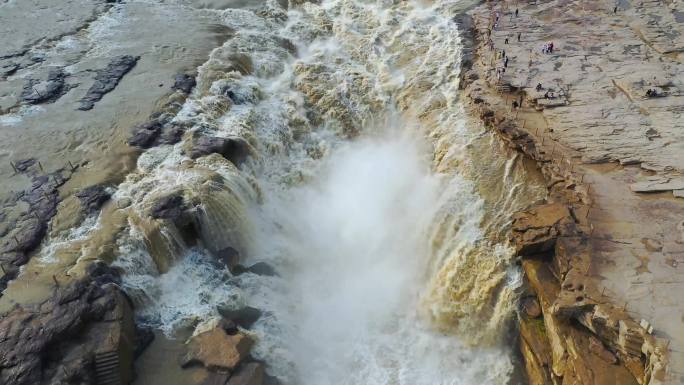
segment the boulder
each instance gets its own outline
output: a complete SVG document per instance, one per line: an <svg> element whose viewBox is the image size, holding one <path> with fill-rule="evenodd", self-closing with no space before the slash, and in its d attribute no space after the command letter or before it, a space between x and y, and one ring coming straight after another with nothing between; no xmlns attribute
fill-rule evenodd
<svg viewBox="0 0 684 385"><path fill-rule="evenodd" d="M133 127L131 136L128 140L128 145L144 149L152 147L161 132L162 126L156 119L143 124L137 125Z"/></svg>
<svg viewBox="0 0 684 385"><path fill-rule="evenodd" d="M187 353L181 358L181 366L186 367L199 364L211 370L222 371L233 371L248 355L254 342L247 336L241 333L230 335L225 332L222 328L217 327L211 330L201 333L191 338L188 344L188 348Z"/></svg>
<svg viewBox="0 0 684 385"><path fill-rule="evenodd" d="M516 249L517 255L524 256L532 256L537 254L548 253L554 249L557 238L566 231L564 228L574 222L566 205L558 203L554 203L544 205L536 206L528 210L514 214L512 225L512 240Z"/></svg>
<svg viewBox="0 0 684 385"><path fill-rule="evenodd" d="M270 265L264 262L257 262L249 267L247 270L252 273L257 275L266 276L278 276L278 275L274 268Z"/></svg>
<svg viewBox="0 0 684 385"><path fill-rule="evenodd" d="M16 162L14 162L14 168L19 172L26 172L29 168L35 164L36 164L36 159L34 158L26 158L28 159L23 159Z"/></svg>
<svg viewBox="0 0 684 385"><path fill-rule="evenodd" d="M244 139L237 137L228 138L205 136L201 136L194 139L191 148L189 152L189 156L194 159L214 153L218 153L238 167L247 157L250 153L250 146Z"/></svg>
<svg viewBox="0 0 684 385"><path fill-rule="evenodd" d="M265 262L258 262L248 267L238 264L231 269L231 272L235 275L240 275L246 273L252 273L257 275L266 276L279 276L275 270L272 266Z"/></svg>
<svg viewBox="0 0 684 385"><path fill-rule="evenodd" d="M539 303L535 297L526 297L521 300L521 307L527 316L531 318L537 318L541 316L542 312Z"/></svg>
<svg viewBox="0 0 684 385"><path fill-rule="evenodd" d="M158 142L161 144L175 144L181 141L183 135L185 131L185 127L178 123L174 122L170 122L164 125L163 125L161 134L159 137Z"/></svg>
<svg viewBox="0 0 684 385"><path fill-rule="evenodd" d="M79 199L85 211L89 214L93 213L100 209L103 204L110 199L110 194L107 192L105 187L101 185L94 185L86 188L80 191L75 194Z"/></svg>
<svg viewBox="0 0 684 385"><path fill-rule="evenodd" d="M87 92L85 96L80 101L81 105L78 109L83 111L92 109L96 103L106 94L112 91L118 84L125 74L127 74L137 63L140 57L138 56L125 55L113 59L105 68L98 71L94 83Z"/></svg>
<svg viewBox="0 0 684 385"><path fill-rule="evenodd" d="M231 247L226 247L214 253L215 258L214 263L218 268L227 268L231 270L237 266L239 262L240 258L239 252L235 249Z"/></svg>
<svg viewBox="0 0 684 385"><path fill-rule="evenodd" d="M35 306L15 307L0 320L0 384L31 385L97 383L103 380L116 380L120 383L128 383L132 378L132 369L135 334L132 309L128 300L119 288L116 281L100 280L95 278L114 277L116 273L107 271L106 265L91 269L86 277L70 284L56 288L51 298ZM103 357L107 358L107 371L103 370Z"/></svg>
<svg viewBox="0 0 684 385"><path fill-rule="evenodd" d="M180 218L185 209L184 200L180 192L176 192L158 198L153 204L149 211L150 216L156 219L166 219L175 220Z"/></svg>
<svg viewBox="0 0 684 385"><path fill-rule="evenodd" d="M253 362L241 366L230 378L227 385L263 385L264 381L264 371L263 364L255 362Z"/></svg>
<svg viewBox="0 0 684 385"><path fill-rule="evenodd" d="M181 73L176 75L174 81L174 85L173 83L172 89L180 91L186 94L189 94L195 86L196 82L194 77L190 75Z"/></svg>
<svg viewBox="0 0 684 385"><path fill-rule="evenodd" d="M261 310L248 306L243 307L239 309L235 309L228 305L222 304L224 305L218 305L217 308L218 313L226 319L232 321L241 327L246 328L250 327L260 318L262 314Z"/></svg>

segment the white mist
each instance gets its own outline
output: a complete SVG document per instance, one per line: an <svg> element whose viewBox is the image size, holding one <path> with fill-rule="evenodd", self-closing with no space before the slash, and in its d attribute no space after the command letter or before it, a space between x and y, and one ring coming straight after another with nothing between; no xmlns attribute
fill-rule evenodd
<svg viewBox="0 0 684 385"><path fill-rule="evenodd" d="M428 154L414 137L387 137L357 140L344 145L324 160L315 177L304 186L286 190L265 205L263 215L274 222L260 237L261 256L269 255L280 270L282 287L264 293L265 281L244 283L261 292L253 300L273 315L259 323L261 340L256 352L277 368L281 360L290 361L285 377L288 384L315 385L390 385L503 384L512 368L508 355L499 349L482 350L462 347L456 337L437 334L418 316L421 292L427 283L426 271L429 260L429 228L439 208L444 187L440 178L430 172Z"/></svg>

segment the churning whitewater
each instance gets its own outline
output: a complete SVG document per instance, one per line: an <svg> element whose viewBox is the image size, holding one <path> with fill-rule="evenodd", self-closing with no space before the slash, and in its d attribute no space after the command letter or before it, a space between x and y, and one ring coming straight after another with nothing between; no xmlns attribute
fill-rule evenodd
<svg viewBox="0 0 684 385"><path fill-rule="evenodd" d="M117 189L113 198L128 215L128 223L117 239L118 254L113 264L124 270L124 287L136 304L138 321L161 331L169 338L179 338L181 329L202 332L218 322L217 306L237 309L247 305L261 310L262 316L248 332L257 340L251 355L267 364L267 372L287 385L368 385L507 384L513 372L511 349L505 345L505 331L520 279L503 238L508 215L522 204L516 197L530 194L520 182L519 165L478 126L469 125L458 101L460 46L458 27L452 18L466 6L461 0L422 2L326 0L319 4L306 2L287 9L275 0L268 0L261 8L216 10L233 34L199 69L196 88L173 122L189 128L181 143L152 148L140 156L136 169ZM194 139L206 135L244 142L250 156L238 167L217 153L192 160L186 154ZM212 255L228 247L238 250L245 265L266 261L278 275L233 274L214 265ZM155 220L148 214L159 198L172 194L182 197L187 218L173 221ZM94 218L72 237L88 237L88 226L101 226ZM51 248L44 262L53 260ZM144 380L154 384L154 375Z"/></svg>

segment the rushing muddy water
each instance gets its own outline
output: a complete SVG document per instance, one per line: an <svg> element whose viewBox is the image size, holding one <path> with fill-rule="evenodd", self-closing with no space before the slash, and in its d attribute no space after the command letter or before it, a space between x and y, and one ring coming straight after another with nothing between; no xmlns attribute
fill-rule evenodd
<svg viewBox="0 0 684 385"><path fill-rule="evenodd" d="M179 145L154 147L139 157L136 170L114 192L112 208L42 250L40 260L43 267L60 262L59 249L78 241L72 264L93 250L82 244L105 229L116 234L113 263L125 270L124 286L136 303L139 321L163 332L170 342L192 327L202 327L218 316L216 305L253 306L265 312L250 332L258 340L252 356L267 363L267 372L287 384L320 385L336 384L365 385L507 384L513 372L513 349L505 338L521 278L504 239L510 213L540 198L545 190L525 165L478 125L469 121L459 101L458 80L461 55L460 33L453 18L469 4L463 1L418 2L327 0L320 4L304 3L286 9L276 1L267 1L256 9L234 8L214 12L234 34L199 69L197 87L174 120L191 128ZM200 136L241 137L249 142L252 156L239 168L216 153L193 161L183 154L194 137ZM139 383L156 384L187 381L165 349L152 346L138 364ZM193 208L193 236L173 222L151 219L149 209L159 197L172 192L182 195ZM245 264L264 261L276 268L277 278L247 274L234 277L211 264L212 254L228 246L239 249ZM106 226L113 210L128 219L120 226Z"/></svg>

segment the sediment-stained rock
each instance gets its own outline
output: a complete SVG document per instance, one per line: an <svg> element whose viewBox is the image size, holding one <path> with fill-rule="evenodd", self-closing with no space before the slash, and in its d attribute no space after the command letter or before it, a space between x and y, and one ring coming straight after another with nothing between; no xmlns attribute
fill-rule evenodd
<svg viewBox="0 0 684 385"><path fill-rule="evenodd" d="M239 252L235 249L231 247L226 247L214 253L216 266L220 268L227 268L232 271L237 267L240 260L240 256Z"/></svg>
<svg viewBox="0 0 684 385"><path fill-rule="evenodd" d="M159 121L155 120L141 124L133 127L131 136L128 140L128 144L132 146L137 147L144 149L151 147L161 133L162 125Z"/></svg>
<svg viewBox="0 0 684 385"><path fill-rule="evenodd" d="M158 198L150 209L149 213L152 218L159 219L166 219L175 220L180 218L186 207L183 196L179 193L170 193L172 194L165 195Z"/></svg>
<svg viewBox="0 0 684 385"><path fill-rule="evenodd" d="M249 156L251 152L249 144L243 139L238 137L226 138L221 137L199 136L194 139L191 147L188 153L190 157L194 159L214 153L218 153L238 167Z"/></svg>
<svg viewBox="0 0 684 385"><path fill-rule="evenodd" d="M65 84L66 75L61 67L49 71L48 75L46 80L42 81L39 79L29 79L23 89L20 97L21 101L31 104L48 103L53 102L66 93L70 87Z"/></svg>
<svg viewBox="0 0 684 385"><path fill-rule="evenodd" d="M81 104L78 110L89 110L93 108L96 102L102 99L104 95L112 91L118 84L125 74L127 74L136 64L140 57L138 56L125 55L113 59L105 68L98 71L94 83L87 92L85 96L80 100Z"/></svg>
<svg viewBox="0 0 684 385"><path fill-rule="evenodd" d="M103 354L109 355L117 365L107 374L108 378L115 378L123 384L132 380L132 367L135 336L132 310L127 298L114 283L118 282L118 274L100 263L90 268L87 277L62 287L56 287L52 298L36 306L17 307L0 319L0 383L10 385L70 384L96 383L104 372L98 371L98 358Z"/></svg>
<svg viewBox="0 0 684 385"><path fill-rule="evenodd" d="M174 80L174 85L173 83L172 89L180 91L188 95L196 85L196 81L194 77L190 75L186 74L177 74Z"/></svg>
<svg viewBox="0 0 684 385"><path fill-rule="evenodd" d="M10 280L14 279L19 272L18 268L28 262L30 255L40 244L47 230L49 221L54 217L57 211L57 206L60 200L58 192L58 188L67 180L60 171L48 175L32 176L32 184L30 188L16 195L14 204L20 201L28 205L28 210L19 217L13 225L13 230L3 236L5 241L0 252L0 290L4 290Z"/></svg>
<svg viewBox="0 0 684 385"><path fill-rule="evenodd" d="M559 203L555 203L534 207L524 212L516 213L513 218L512 229L512 235L517 253L521 255L529 256L544 253L553 250L557 239L566 229L572 222L567 206Z"/></svg>
<svg viewBox="0 0 684 385"><path fill-rule="evenodd" d="M91 214L95 212L101 208L104 203L110 199L110 194L106 191L106 187L101 185L93 185L95 186L90 186L76 193L76 197L80 200L83 207L87 214Z"/></svg>
<svg viewBox="0 0 684 385"><path fill-rule="evenodd" d="M247 356L254 342L247 336L241 333L233 335L229 335L221 328L217 327L209 331L201 333L191 338L188 344L188 350L185 356L181 360L181 365L185 367L197 364L201 365L211 370L233 371Z"/></svg>

